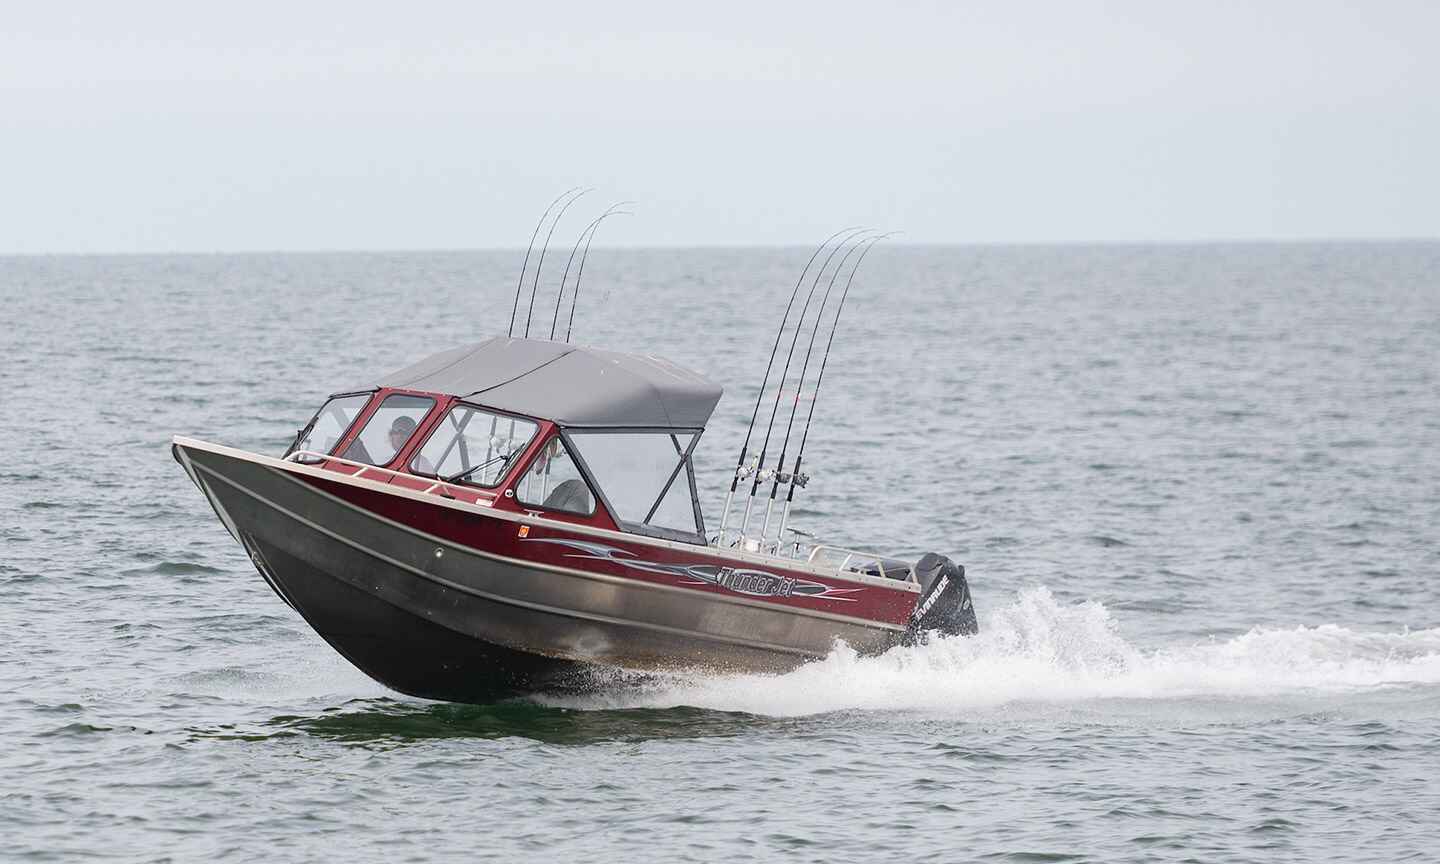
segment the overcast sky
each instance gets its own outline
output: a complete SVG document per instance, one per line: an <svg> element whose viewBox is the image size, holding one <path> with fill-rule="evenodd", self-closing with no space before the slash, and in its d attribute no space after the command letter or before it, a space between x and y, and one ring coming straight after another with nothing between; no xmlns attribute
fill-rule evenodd
<svg viewBox="0 0 1440 864"><path fill-rule="evenodd" d="M617 245L808 244L852 222L904 229L909 242L977 243L1440 237L1440 2L1275 2L715 3L384 3L7 2L0 25L0 253L524 247L540 209L574 183L598 186L592 202L637 198L636 217L610 222L601 240Z"/></svg>

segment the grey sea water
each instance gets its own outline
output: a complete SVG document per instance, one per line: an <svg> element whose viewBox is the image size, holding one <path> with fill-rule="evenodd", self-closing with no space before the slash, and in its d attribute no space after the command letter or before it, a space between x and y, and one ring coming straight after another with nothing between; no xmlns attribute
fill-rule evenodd
<svg viewBox="0 0 1440 864"><path fill-rule="evenodd" d="M462 707L390 694L348 666L267 589L167 452L177 432L277 454L323 398L433 351L506 330L519 252L0 258L0 437L9 452L0 472L0 859L16 860L1108 861L1431 861L1440 851L1440 243L1153 247L877 248L855 282L806 455L815 472L793 523L830 541L908 554L941 551L968 565L983 633L862 659L845 649L789 675L664 680L599 694ZM807 249L597 251L586 266L575 340L666 355L726 383L727 393L699 450L713 527L783 303ZM558 266L550 259L531 332L548 333Z"/></svg>

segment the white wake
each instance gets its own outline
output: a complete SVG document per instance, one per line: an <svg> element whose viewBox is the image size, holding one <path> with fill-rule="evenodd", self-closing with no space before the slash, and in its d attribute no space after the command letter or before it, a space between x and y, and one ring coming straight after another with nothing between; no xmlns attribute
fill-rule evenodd
<svg viewBox="0 0 1440 864"><path fill-rule="evenodd" d="M690 706L775 716L793 716L845 710L971 711L1016 703L1068 703L1110 699L1247 698L1354 692L1440 682L1440 629L1393 633L1365 633L1333 625L1287 629L1256 629L1238 637L1146 651L1127 643L1104 605L1092 602L1062 607L1044 587L1022 591L1011 605L993 611L982 620L979 636L936 639L921 646L896 648L878 657L861 657L842 643L826 658L784 675L677 677L581 699L545 700L548 704L587 708Z"/></svg>

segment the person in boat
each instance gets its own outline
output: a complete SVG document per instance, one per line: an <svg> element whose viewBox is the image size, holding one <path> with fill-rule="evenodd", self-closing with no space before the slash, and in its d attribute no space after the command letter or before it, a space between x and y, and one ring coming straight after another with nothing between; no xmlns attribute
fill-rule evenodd
<svg viewBox="0 0 1440 864"><path fill-rule="evenodd" d="M415 419L408 416L402 415L394 420L389 431L389 443L397 454L413 434L418 425ZM423 454L417 454L412 461L411 466L415 472L432 475L436 473L434 466Z"/></svg>

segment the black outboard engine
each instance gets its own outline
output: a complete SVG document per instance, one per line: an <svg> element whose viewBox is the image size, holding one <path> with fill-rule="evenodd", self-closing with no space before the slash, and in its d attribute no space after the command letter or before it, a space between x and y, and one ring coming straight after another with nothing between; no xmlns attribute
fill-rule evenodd
<svg viewBox="0 0 1440 864"><path fill-rule="evenodd" d="M904 640L905 644L913 644L927 631L935 631L947 635L973 635L978 633L978 624L963 567L941 555L930 553L923 556L915 565L915 571L921 587L921 598L913 614Z"/></svg>

